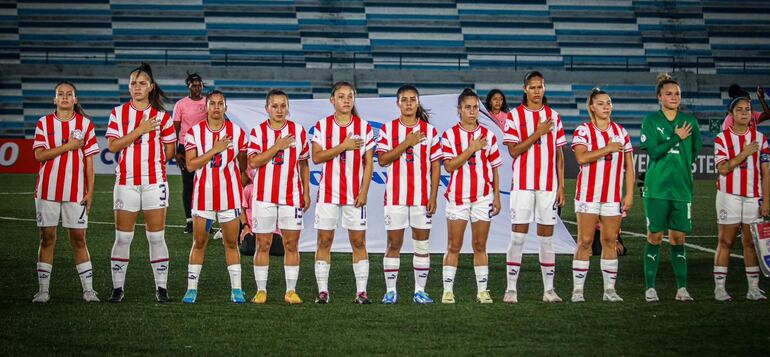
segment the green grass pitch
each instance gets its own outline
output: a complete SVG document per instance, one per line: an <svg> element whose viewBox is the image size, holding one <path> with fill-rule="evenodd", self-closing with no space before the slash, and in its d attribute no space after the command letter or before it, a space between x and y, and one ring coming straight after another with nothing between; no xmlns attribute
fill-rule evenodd
<svg viewBox="0 0 770 357"><path fill-rule="evenodd" d="M644 303L641 252L644 240L633 233L645 233L642 203L638 196L629 218L622 224L630 254L621 258L618 291L626 302L615 304L601 302L601 276L597 257L593 258L586 288L587 303L547 305L541 302L542 284L536 256L524 256L518 306L501 303L505 285L504 255L490 255L490 287L495 304L483 306L474 302L475 290L471 257L463 255L455 286L457 305L414 306L410 300L413 283L410 256L403 256L399 285L401 299L397 305L353 305L354 280L349 254L334 254L331 274L332 304L323 306L311 303L316 291L311 254L303 254L298 291L306 303L289 307L282 302L284 284L281 258L271 257L268 305L235 305L229 302L229 284L221 244L210 244L199 287L199 303L189 306L179 302L186 288L186 264L192 238L173 226L165 231L171 255L169 290L173 303L156 305L146 242L142 227L137 228L126 285L126 301L122 304L85 304L65 232L60 228L51 286L52 301L46 305L33 305L30 301L37 288L35 267L38 239L32 194L34 175L2 175L0 208L0 343L2 355L168 355L182 353L196 355L274 354L429 354L483 355L489 353L555 355L758 355L770 341L770 304L745 301L746 285L741 259L731 259L728 289L736 301L721 304L713 301L712 253L688 248L689 288L695 303L674 302L675 286L667 247L663 248L658 280L659 303ZM109 253L114 239L113 226L94 222L112 222L112 175L98 176L88 240L94 268L94 285L104 301L111 293ZM713 181L698 181L693 206L694 232L687 242L710 248L716 246L716 231ZM556 289L567 300L572 289L571 256L558 256ZM378 303L384 291L381 254L372 254L369 285L370 297ZM184 221L180 203L181 181L173 176L168 224L177 225ZM441 292L441 255L433 255L427 291L438 300ZM250 299L255 290L250 257L242 257L243 285ZM569 181L564 221L575 221L572 200L574 181ZM768 290L768 280L764 277L760 286ZM741 254L739 245L733 252Z"/></svg>

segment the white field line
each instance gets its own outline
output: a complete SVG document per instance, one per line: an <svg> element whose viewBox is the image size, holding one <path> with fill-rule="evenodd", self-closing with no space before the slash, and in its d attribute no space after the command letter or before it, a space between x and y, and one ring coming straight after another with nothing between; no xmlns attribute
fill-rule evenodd
<svg viewBox="0 0 770 357"><path fill-rule="evenodd" d="M10 217L4 216L0 216L0 220L14 221L35 222L37 221L35 219L25 218ZM87 222L90 224L109 225L114 225L114 222L91 221ZM167 224L166 227L177 228L185 228L185 226L183 225L171 225ZM145 226L145 224L137 224L134 226Z"/></svg>

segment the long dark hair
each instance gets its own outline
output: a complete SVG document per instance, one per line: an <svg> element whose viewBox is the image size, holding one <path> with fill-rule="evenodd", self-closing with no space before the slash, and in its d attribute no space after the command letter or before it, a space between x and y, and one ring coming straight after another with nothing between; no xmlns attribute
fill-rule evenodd
<svg viewBox="0 0 770 357"><path fill-rule="evenodd" d="M538 71L530 71L525 75L523 83L525 87L528 85L529 81L535 78L541 78L544 82L544 77L542 73ZM527 95L525 91L522 98L522 104L526 105L527 103ZM547 98L544 94L542 101L543 105L547 105L548 103Z"/></svg>
<svg viewBox="0 0 770 357"><path fill-rule="evenodd" d="M338 90L343 87L349 87L353 91L354 97L357 93L357 92L355 88L351 83L344 81L339 81L335 83L334 82L330 95L333 98L337 90ZM354 103L352 107L351 114L354 116L358 116L358 113Z"/></svg>
<svg viewBox="0 0 770 357"><path fill-rule="evenodd" d="M751 106L751 100L750 93L742 88L739 84L731 84L728 89L728 95L730 96L731 100L727 108L727 114L732 114L732 110L733 110L736 104L742 100L747 100Z"/></svg>
<svg viewBox="0 0 770 357"><path fill-rule="evenodd" d="M500 109L503 112L509 112L510 109L508 105L506 97L503 92L499 89L494 89L490 90L485 98L485 102L484 103L487 110L491 113L492 105L491 101L495 94L499 94L502 98L502 105Z"/></svg>
<svg viewBox="0 0 770 357"><path fill-rule="evenodd" d="M596 124L595 116L592 112L591 107L596 96L603 94L605 94L609 96L609 94L603 90L597 87L596 87L594 88L593 88L587 99L586 103L586 107L589 117L590 121L594 124Z"/></svg>
<svg viewBox="0 0 770 357"><path fill-rule="evenodd" d="M419 92L416 87L410 84L405 84L398 88L397 93L396 91L397 101L398 101L403 92L410 91L415 92L417 96L419 102ZM420 104L418 104L416 114L417 118L426 122L429 123L429 114L427 110Z"/></svg>
<svg viewBox="0 0 770 357"><path fill-rule="evenodd" d="M72 87L73 89L74 95L76 99L77 97L77 90L74 84L71 82L64 80L62 81L61 81L55 85L54 89L55 93L61 85L67 85ZM88 117L88 116L81 105L79 101L78 101L74 104L73 111L76 113L84 117Z"/></svg>
<svg viewBox="0 0 770 357"><path fill-rule="evenodd" d="M165 111L164 101L169 99L168 98L155 80L150 65L144 62L142 62L139 67L136 68L130 72L129 78L136 73L137 77L141 73L145 73L149 78L151 83L154 85L148 96L149 101L150 105L158 110Z"/></svg>
<svg viewBox="0 0 770 357"><path fill-rule="evenodd" d="M480 102L479 96L477 94L473 89L469 88L465 88L462 92L458 97L457 105L459 110L462 103L466 98L470 97L474 97ZM476 123L479 125L479 122L477 117Z"/></svg>

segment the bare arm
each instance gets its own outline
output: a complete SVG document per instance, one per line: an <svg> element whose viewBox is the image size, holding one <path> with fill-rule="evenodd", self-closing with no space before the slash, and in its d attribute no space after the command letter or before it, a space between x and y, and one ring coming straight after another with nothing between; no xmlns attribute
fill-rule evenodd
<svg viewBox="0 0 770 357"><path fill-rule="evenodd" d="M343 152L349 150L359 149L363 144L363 139L354 139L350 133L343 142L331 149L325 150L318 144L314 142L313 147L312 159L315 164L320 164L331 160Z"/></svg>
<svg viewBox="0 0 770 357"><path fill-rule="evenodd" d="M762 193L763 197L762 202L760 209L762 216L768 216L770 213L770 163L761 163L761 171L762 179L761 177Z"/></svg>
<svg viewBox="0 0 770 357"><path fill-rule="evenodd" d="M225 138L216 141L211 149L202 155L197 157L197 150L186 150L186 167L189 172L192 172L206 165L215 155L224 151L227 149L230 143L230 138Z"/></svg>
<svg viewBox="0 0 770 357"><path fill-rule="evenodd" d="M364 176L361 185L361 189L359 195L356 199L355 204L356 207L361 207L366 205L368 192L372 177L373 171L373 150L367 150L364 156Z"/></svg>
<svg viewBox="0 0 770 357"><path fill-rule="evenodd" d="M494 194L493 199L492 216L496 216L500 212L501 208L500 195L499 171L497 167L493 169L493 186Z"/></svg>
<svg viewBox="0 0 770 357"><path fill-rule="evenodd" d="M539 123L537 128L534 133L523 141L518 143L504 143L508 147L508 151L511 157L515 159L517 157L528 150L541 136L551 131L554 124L552 119L545 122Z"/></svg>
<svg viewBox="0 0 770 357"><path fill-rule="evenodd" d="M143 135L158 128L161 122L154 116L153 117L140 122L139 126L123 137L117 138L108 138L108 150L113 153L115 153L129 146Z"/></svg>
<svg viewBox="0 0 770 357"><path fill-rule="evenodd" d="M92 203L94 190L95 180L95 172L93 162L93 155L85 157L85 169L86 189L86 193L85 200L87 212L90 212L91 205Z"/></svg>
<svg viewBox="0 0 770 357"><path fill-rule="evenodd" d="M296 139L292 136L286 136L288 137L277 138L273 146L266 150L262 152L255 154L251 155L248 160L248 163L251 168L256 168L264 166L278 154L278 152L282 151L290 147L290 144Z"/></svg>
<svg viewBox="0 0 770 357"><path fill-rule="evenodd" d="M731 159L722 161L717 165L717 170L720 175L725 176L732 172L733 170L744 162L745 162L748 157L758 151L759 147L758 143L752 142L744 147L744 149L735 157Z"/></svg>
<svg viewBox="0 0 770 357"><path fill-rule="evenodd" d="M435 214L437 207L437 198L438 190L440 183L440 164L439 160L431 162L431 187L428 206L427 205L427 210L430 215Z"/></svg>
<svg viewBox="0 0 770 357"><path fill-rule="evenodd" d="M444 160L444 167L448 172L452 172L460 167L466 163L475 152L480 150L486 147L487 143L486 139L475 139L470 141L470 145L459 155L453 158Z"/></svg>
<svg viewBox="0 0 770 357"><path fill-rule="evenodd" d="M624 160L625 160L625 196L622 203L622 210L626 212L630 210L633 204L634 197L634 193L635 177L636 179L633 157L633 152L626 152Z"/></svg>
<svg viewBox="0 0 770 357"><path fill-rule="evenodd" d="M34 153L36 161L40 162L44 162L55 158L69 151L78 150L84 145L84 140L77 140L73 138L67 143L57 147L49 149L39 148L35 149Z"/></svg>
<svg viewBox="0 0 770 357"><path fill-rule="evenodd" d="M176 142L171 142L173 143L166 143L165 142L164 147L166 162L170 162L175 156L177 147Z"/></svg>
<svg viewBox="0 0 770 357"><path fill-rule="evenodd" d="M564 160L563 147L558 147L556 153L556 158L558 186L557 193L556 203L559 207L563 206L565 202L564 185Z"/></svg>
<svg viewBox="0 0 770 357"><path fill-rule="evenodd" d="M395 148L389 151L380 153L378 155L378 161L380 165L384 167L388 165L399 158L410 146L415 146L419 144L425 137L424 133L418 132L412 132L407 136L406 140L402 142Z"/></svg>
<svg viewBox="0 0 770 357"><path fill-rule="evenodd" d="M621 144L615 142L611 142L606 146L596 150L590 150L584 145L577 145L574 147L575 157L578 164L583 165L591 163L596 161L604 157L609 154L616 152L621 152L623 148Z"/></svg>
<svg viewBox="0 0 770 357"><path fill-rule="evenodd" d="M300 175L300 179L303 189L303 199L304 203L303 208L303 212L306 212L310 207L310 196L309 179L310 173L309 166L307 160L299 160Z"/></svg>
<svg viewBox="0 0 770 357"><path fill-rule="evenodd" d="M766 101L765 98L765 94L764 90L761 86L757 86L757 93L759 101L763 109L763 111L758 119L758 124L768 119L770 119L770 107Z"/></svg>

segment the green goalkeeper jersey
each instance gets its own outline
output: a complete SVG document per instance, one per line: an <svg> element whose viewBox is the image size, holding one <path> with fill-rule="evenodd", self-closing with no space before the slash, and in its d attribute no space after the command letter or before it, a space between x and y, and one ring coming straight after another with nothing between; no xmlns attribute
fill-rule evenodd
<svg viewBox="0 0 770 357"><path fill-rule="evenodd" d="M648 152L648 163L642 197L687 202L691 202L693 193L693 184L692 165L701 149L702 145L698 122L693 116L678 111L674 121L669 121L661 111L657 111L646 116L643 121L641 131L641 149ZM680 127L689 122L692 127L691 135L682 141L674 131L678 125Z"/></svg>

